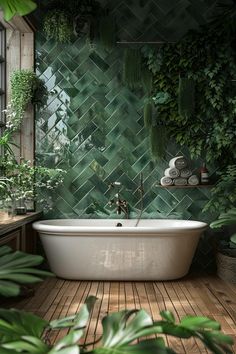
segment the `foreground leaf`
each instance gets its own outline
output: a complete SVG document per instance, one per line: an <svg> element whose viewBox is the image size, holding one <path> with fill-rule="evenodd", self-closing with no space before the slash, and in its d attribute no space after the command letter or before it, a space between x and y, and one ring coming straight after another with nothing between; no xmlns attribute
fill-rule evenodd
<svg viewBox="0 0 236 354"><path fill-rule="evenodd" d="M6 21L10 21L12 18L14 16L18 14L18 15L22 16L26 15L36 9L37 6L35 2L31 0L1 0L0 7L3 9L4 13L4 18Z"/></svg>
<svg viewBox="0 0 236 354"><path fill-rule="evenodd" d="M143 341L137 344L132 345L120 346L113 348L109 348L105 347L96 349L90 353L93 354L149 354L153 353L160 354L176 354L176 352L169 348L165 347L163 340L160 338L158 339L151 339Z"/></svg>
<svg viewBox="0 0 236 354"><path fill-rule="evenodd" d="M52 330L66 328L70 328L79 329L84 328L87 324L90 314L95 303L97 299L97 298L93 296L89 296L86 300L77 314L60 319L51 321L49 325Z"/></svg>
<svg viewBox="0 0 236 354"><path fill-rule="evenodd" d="M44 330L48 324L48 322L33 314L20 311L13 309L9 310L5 309L0 309L0 334L2 335L1 339L1 343L5 343L22 339L22 336L30 336L38 338L41 338Z"/></svg>
<svg viewBox="0 0 236 354"><path fill-rule="evenodd" d="M40 256L27 254L23 252L19 251L14 252L8 247L5 246L0 248L0 295L7 296L15 296L19 295L20 289L19 284L26 284L40 282L45 277L53 276L52 272L49 272L32 268L42 263L44 257Z"/></svg>

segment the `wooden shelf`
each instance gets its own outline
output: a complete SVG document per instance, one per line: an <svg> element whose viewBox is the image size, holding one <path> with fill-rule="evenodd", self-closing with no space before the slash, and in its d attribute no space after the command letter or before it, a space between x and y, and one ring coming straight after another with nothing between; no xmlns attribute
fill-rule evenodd
<svg viewBox="0 0 236 354"><path fill-rule="evenodd" d="M3 220L5 221L0 221L0 236L9 232L13 230L23 226L34 221L39 220L42 216L43 215L42 212L29 212L26 214L21 216L19 215L16 216L11 219Z"/></svg>
<svg viewBox="0 0 236 354"><path fill-rule="evenodd" d="M155 187L160 188L176 188L181 189L179 188L183 189L198 188L211 188L215 186L211 184L205 185L200 185L202 184L196 185L185 185L181 186L177 185L163 186L158 184L156 185L155 186Z"/></svg>

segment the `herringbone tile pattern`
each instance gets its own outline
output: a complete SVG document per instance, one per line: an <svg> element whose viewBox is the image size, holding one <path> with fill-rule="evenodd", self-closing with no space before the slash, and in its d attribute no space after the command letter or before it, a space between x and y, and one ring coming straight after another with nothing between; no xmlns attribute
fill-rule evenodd
<svg viewBox="0 0 236 354"><path fill-rule="evenodd" d="M144 217L170 217L208 219L201 211L209 196L209 188L183 189L167 189L157 188L156 185L168 163L169 159L178 153L176 147L170 144L165 160L153 162L149 150L148 132L143 125L142 112L145 94L141 91L132 92L122 84L123 47L121 45L108 52L97 43L91 46L85 38L75 39L70 45L60 45L51 40L46 40L42 33L38 33L36 44L36 64L37 72L46 83L48 89L51 93L46 107L37 113L37 128L36 155L39 162L52 167L56 166L68 170L64 184L55 197L54 210L47 216L58 217L81 217L86 215L103 213L112 214L108 204L115 191L108 188L109 184L117 180L122 182L122 195L128 202L134 218L139 208L140 196L138 191L140 171L144 176ZM203 23L212 12L216 1L182 0L174 1L170 0L146 1L118 1L110 0L109 5L117 22L119 41L153 41L157 40L174 41L183 35L190 27L194 28ZM195 161L193 167L199 166L200 161Z"/></svg>

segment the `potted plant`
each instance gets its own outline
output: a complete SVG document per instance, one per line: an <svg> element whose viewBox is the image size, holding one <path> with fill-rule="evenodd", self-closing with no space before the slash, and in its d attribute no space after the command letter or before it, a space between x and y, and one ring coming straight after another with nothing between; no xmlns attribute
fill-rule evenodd
<svg viewBox="0 0 236 354"><path fill-rule="evenodd" d="M71 21L71 18L69 13L64 9L55 9L47 12L44 19L43 29L47 39L53 39L58 42L63 43L70 42L70 40L73 34L73 21Z"/></svg>
<svg viewBox="0 0 236 354"><path fill-rule="evenodd" d="M230 236L227 237L218 241L217 246L217 252L216 256L217 266L217 272L220 278L236 283L236 233L231 233L229 230ZM210 226L214 229L220 228L224 226L236 225L236 208L232 208L225 213L221 213L219 217L216 221L212 222Z"/></svg>
<svg viewBox="0 0 236 354"><path fill-rule="evenodd" d="M65 170L49 168L39 166L32 166L32 163L22 158L18 164L13 155L6 154L0 161L0 167L5 178L2 178L2 182L6 187L0 189L0 199L5 201L6 204L12 205L12 209L18 210L18 214L23 214L22 208L25 208L25 213L27 209L26 204L27 202L38 201L38 206L43 210L52 208L50 194L54 192L63 181ZM46 191L44 198L41 191Z"/></svg>
<svg viewBox="0 0 236 354"><path fill-rule="evenodd" d="M11 100L6 113L10 115L11 121L13 117L16 128L19 126L24 116L25 111L29 103L36 104L43 104L47 97L48 93L43 81L31 70L22 69L24 70L16 70L12 73L10 81L11 85Z"/></svg>

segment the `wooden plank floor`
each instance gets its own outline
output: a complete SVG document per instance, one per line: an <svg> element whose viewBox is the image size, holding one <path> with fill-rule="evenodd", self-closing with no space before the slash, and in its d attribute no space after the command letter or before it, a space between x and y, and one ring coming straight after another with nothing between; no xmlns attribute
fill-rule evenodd
<svg viewBox="0 0 236 354"><path fill-rule="evenodd" d="M46 280L38 286L33 297L25 299L19 299L13 303L5 305L31 312L49 320L66 316L76 313L88 295L95 295L99 299L94 307L87 331L85 337L86 342L91 342L102 334L101 319L109 312L114 312L124 309L143 308L155 319L160 319L159 312L164 309L168 309L173 312L178 320L186 314L201 315L208 316L220 322L225 333L230 335L236 339L236 285L224 282L215 276L201 275L184 278L178 281L158 282L102 282L80 281L71 281L54 278ZM165 339L171 347L179 354L186 354L209 353L200 343L194 340L181 340L170 337ZM65 331L54 332L51 337L51 341L57 341L60 337L66 333ZM236 345L234 345L234 351L236 354Z"/></svg>

